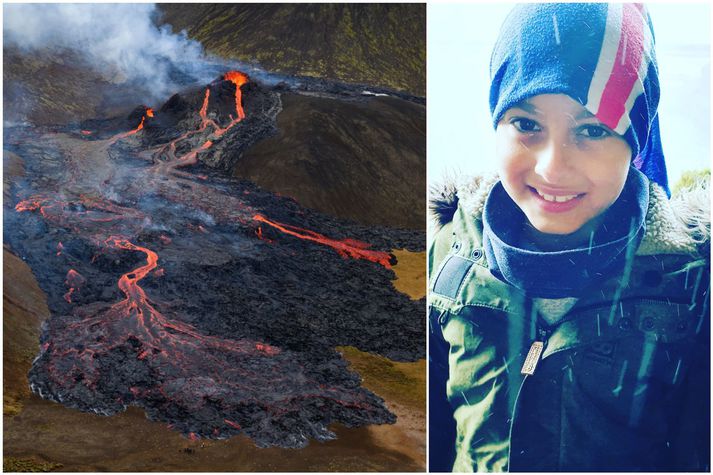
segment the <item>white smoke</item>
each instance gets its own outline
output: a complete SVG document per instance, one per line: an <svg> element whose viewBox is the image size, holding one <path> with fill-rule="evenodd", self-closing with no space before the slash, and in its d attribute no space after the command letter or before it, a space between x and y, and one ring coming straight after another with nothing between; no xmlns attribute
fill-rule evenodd
<svg viewBox="0 0 713 475"><path fill-rule="evenodd" d="M208 80L210 73L204 69L205 58L201 43L186 38L185 31L175 35L168 24L158 28L153 20L159 15L154 4L4 4L4 41L6 46L14 46L26 51L50 49L54 51L69 49L80 54L111 82L119 83L138 81L158 97L174 92L176 84Z"/></svg>

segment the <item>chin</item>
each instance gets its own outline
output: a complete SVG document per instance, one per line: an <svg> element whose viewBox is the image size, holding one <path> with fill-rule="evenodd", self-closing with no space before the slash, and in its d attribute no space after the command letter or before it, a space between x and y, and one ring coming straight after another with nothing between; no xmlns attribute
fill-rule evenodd
<svg viewBox="0 0 713 475"><path fill-rule="evenodd" d="M545 234L562 235L572 234L581 228L583 226L567 222L566 223L537 220L529 220L535 229L540 232Z"/></svg>

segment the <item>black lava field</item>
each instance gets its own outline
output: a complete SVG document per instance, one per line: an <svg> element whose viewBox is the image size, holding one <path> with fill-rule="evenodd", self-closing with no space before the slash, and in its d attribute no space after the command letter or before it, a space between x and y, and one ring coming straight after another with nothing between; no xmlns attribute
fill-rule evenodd
<svg viewBox="0 0 713 475"><path fill-rule="evenodd" d="M164 422L191 438L225 438L245 433L259 446L304 447L310 439L327 440L334 437L327 425L338 422L349 427L395 422L382 399L365 389L334 347L344 344L404 362L425 357L424 300L414 301L393 288L393 249L424 250L424 232L362 226L302 208L298 203L224 174L247 148L275 132L275 119L281 109L280 86L264 86L237 72L229 72L208 85L180 91L156 111L140 105L127 117L49 128L22 126L4 128L5 151L20 158L23 168L9 175L6 155L5 243L29 264L47 298L51 316L43 326L39 352L29 376L33 393L83 411L112 415L132 405L142 408L149 419ZM353 94L343 99L345 88L333 100L364 100Z"/></svg>

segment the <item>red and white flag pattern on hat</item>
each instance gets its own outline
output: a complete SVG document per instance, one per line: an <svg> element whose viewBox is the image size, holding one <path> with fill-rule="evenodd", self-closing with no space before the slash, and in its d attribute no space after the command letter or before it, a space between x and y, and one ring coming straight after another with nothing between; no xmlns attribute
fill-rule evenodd
<svg viewBox="0 0 713 475"><path fill-rule="evenodd" d="M629 115L636 99L644 91L643 84L648 71L653 43L645 8L642 4L609 4L604 37L598 62L590 84L586 108L605 124L617 133L623 135L630 126Z"/></svg>

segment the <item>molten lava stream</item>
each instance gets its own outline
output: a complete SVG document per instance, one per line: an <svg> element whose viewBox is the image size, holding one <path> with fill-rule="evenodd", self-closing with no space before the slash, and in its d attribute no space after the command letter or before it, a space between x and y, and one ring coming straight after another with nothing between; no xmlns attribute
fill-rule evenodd
<svg viewBox="0 0 713 475"><path fill-rule="evenodd" d="M113 145L115 143L119 140L135 134L143 129L146 117L153 117L154 115L153 109L147 107L144 114L142 117L140 122L136 129L131 130L127 132L121 133L116 135L109 140L109 145Z"/></svg>
<svg viewBox="0 0 713 475"><path fill-rule="evenodd" d="M248 77L244 74L237 71L230 71L224 75L224 79L233 82L236 88L235 96L236 112L236 116L237 122L245 118L245 114L242 107L242 93L240 87L248 82Z"/></svg>
<svg viewBox="0 0 713 475"><path fill-rule="evenodd" d="M202 151L206 150L214 144L209 140L204 142L200 147L189 152L175 161L175 167L183 167L196 164L198 160L197 159L197 154Z"/></svg>
<svg viewBox="0 0 713 475"><path fill-rule="evenodd" d="M126 296L125 300L114 305L111 310L117 310L126 317L137 319L142 334L148 337L147 343L152 347L158 348L156 336L168 343L176 343L177 334L170 335L163 330L169 329L199 340L206 340L219 346L233 343L227 341L206 337L196 332L191 326L177 322L170 322L150 304L145 292L137 283L157 267L158 255L154 252L148 249L134 244L122 237L112 236L105 241L106 245L120 249L144 252L147 258L147 264L122 275L118 282L118 286Z"/></svg>
<svg viewBox="0 0 713 475"><path fill-rule="evenodd" d="M226 360L220 356L221 352L228 355L260 354L269 357L279 354L279 350L267 344L242 341L238 342L200 334L192 326L179 322L171 322L151 304L145 292L138 283L157 267L158 256L155 252L132 243L123 237L112 236L104 241L108 247L143 252L147 258L146 264L122 275L117 285L125 295L125 299L113 305L106 312L70 325L73 342L69 346L71 350L61 351L55 347L56 358L76 360L69 366L76 369L86 366L86 373L92 377L83 377L92 386L100 376L94 357L124 344L130 338L135 338L140 344L137 359L144 359L149 355L160 360L159 367L178 366L174 373L213 374L217 377L225 370ZM68 286L77 273L71 270L67 278ZM64 376L57 374L57 381L61 383ZM60 364L57 368L68 366Z"/></svg>
<svg viewBox="0 0 713 475"><path fill-rule="evenodd" d="M215 121L207 116L210 97L210 89L206 88L202 105L199 111L199 116L201 120L200 126L195 130L186 132L166 145L160 148L156 156L167 154L167 164L159 167L162 170L177 168L193 165L197 162L197 154L209 148L213 145L213 140L221 137L233 127L244 119L245 115L242 103L242 93L240 87L248 82L248 76L237 71L230 71L224 75L223 79L231 82L236 86L235 97L235 102L236 118L231 117L230 123L226 126L222 127ZM178 143L206 130L209 125L214 129L206 141L199 146L193 148L188 152L180 157L176 157L175 153Z"/></svg>
<svg viewBox="0 0 713 475"><path fill-rule="evenodd" d="M388 253L381 251L368 250L369 244L349 239L341 240L333 240L313 231L308 230L294 226L272 221L259 214L253 215L253 220L265 223L286 234L302 239L329 246L336 250L341 256L357 259L363 259L377 263L388 269L391 269L391 257ZM261 229L258 233L258 237L262 238Z"/></svg>

